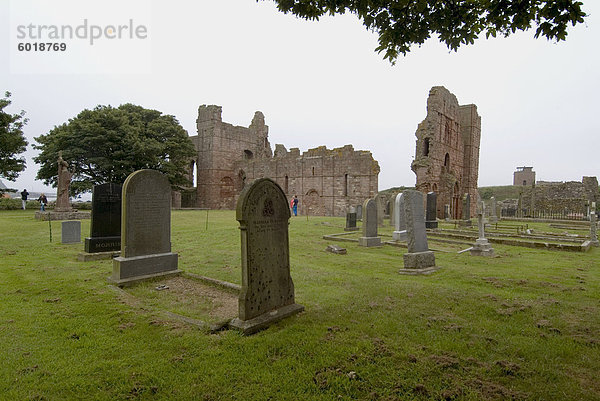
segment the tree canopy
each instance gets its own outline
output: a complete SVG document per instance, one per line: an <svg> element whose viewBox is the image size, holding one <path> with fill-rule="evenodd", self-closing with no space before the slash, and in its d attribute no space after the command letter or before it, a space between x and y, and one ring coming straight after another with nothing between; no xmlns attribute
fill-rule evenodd
<svg viewBox="0 0 600 401"><path fill-rule="evenodd" d="M189 181L186 175L189 161L195 154L194 147L185 130L173 116L131 104L125 104L116 108L100 105L92 110L85 109L66 123L55 127L48 133L35 138L39 145L33 146L42 152L33 159L41 166L36 178L44 180L44 184L56 186L57 180L57 164L58 152L63 151L62 155L72 173L70 191L72 196L91 190L94 185L108 182L123 183L129 174L139 169L156 169L167 175L172 186L189 185Z"/></svg>
<svg viewBox="0 0 600 401"><path fill-rule="evenodd" d="M518 31L526 31L535 27L535 38L542 36L550 40L562 41L566 39L568 26L583 22L586 14L582 9L582 2L574 0L275 0L279 10L309 20L317 20L325 14L333 15L348 12L356 14L366 27L379 34L379 46L375 49L393 64L401 53L406 55L414 44L420 45L434 34L452 50L457 50L460 45L473 43L480 35L485 33L486 37L501 35L506 37Z"/></svg>
<svg viewBox="0 0 600 401"><path fill-rule="evenodd" d="M23 128L28 120L24 118L25 112L23 111L17 114L11 114L4 111L5 108L11 104L10 98L11 92L5 92L5 97L0 100L0 177L3 177L13 182L25 168L26 165L24 157L17 156L25 151L28 143L23 133Z"/></svg>

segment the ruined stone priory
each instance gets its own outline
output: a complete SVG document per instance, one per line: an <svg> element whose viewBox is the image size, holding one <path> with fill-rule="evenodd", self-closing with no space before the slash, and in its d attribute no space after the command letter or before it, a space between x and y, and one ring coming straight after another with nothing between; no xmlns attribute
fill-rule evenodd
<svg viewBox="0 0 600 401"><path fill-rule="evenodd" d="M272 179L264 178L255 181L244 189L239 198L236 211L236 218L240 224L242 275L242 287L239 297L239 316L230 322L230 327L240 330L245 334L250 334L267 327L271 324L288 316L301 312L304 307L295 303L294 285L290 273L288 224L291 214L287 198L281 188Z"/></svg>
<svg viewBox="0 0 600 401"><path fill-rule="evenodd" d="M415 135L417 136L415 158L410 167L416 175L416 189L425 194L432 191L438 195L437 204L437 218L444 219L444 205L450 205L450 215L452 219L459 219L468 220L474 215L476 204L471 204L469 210L463 210L461 199L464 194L469 193L472 199L477 199L477 189L481 127L481 119L474 104L460 105L455 95L442 86L436 86L430 90L427 102L427 117L419 124Z"/></svg>
<svg viewBox="0 0 600 401"><path fill-rule="evenodd" d="M222 107L214 105L201 105L198 110L197 129L198 135L190 137L197 151L197 157L190 162L189 171L191 176L195 164L197 172L197 187L183 192L181 202L183 207L198 207L216 209L233 209L244 186L254 180L261 178L271 178L282 188L288 200L297 194L299 201L299 214L308 215L344 216L350 206L363 203L366 199L377 195L379 166L369 151L356 150L350 145L330 150L323 146L309 150L301 154L298 148L286 149L283 145L277 144L273 153L268 137L268 127L263 114L257 110L249 127L236 126L222 121Z"/></svg>

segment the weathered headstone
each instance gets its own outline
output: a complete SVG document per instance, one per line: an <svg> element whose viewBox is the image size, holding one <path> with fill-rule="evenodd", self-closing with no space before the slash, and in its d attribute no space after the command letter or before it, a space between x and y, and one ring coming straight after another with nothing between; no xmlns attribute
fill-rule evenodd
<svg viewBox="0 0 600 401"><path fill-rule="evenodd" d="M415 274L426 274L437 270L435 263L435 256L433 252L429 250L427 240L423 202L423 194L415 190L407 190L403 192L404 199L404 211L406 220L408 252L403 255L404 259L404 269L399 270L402 273Z"/></svg>
<svg viewBox="0 0 600 401"><path fill-rule="evenodd" d="M402 193L397 194L395 199L394 206L395 211L394 218L395 229L392 236L393 240L400 241L406 241L407 239L406 226L404 208L404 198Z"/></svg>
<svg viewBox="0 0 600 401"><path fill-rule="evenodd" d="M451 214L450 213L450 206L449 204L445 204L444 207L444 213L445 221L449 221L450 219Z"/></svg>
<svg viewBox="0 0 600 401"><path fill-rule="evenodd" d="M497 214L497 203L495 197L492 196L491 199L490 221L490 222L495 223L498 221Z"/></svg>
<svg viewBox="0 0 600 401"><path fill-rule="evenodd" d="M359 238L359 246L371 247L374 246L381 246L381 239L378 235L377 231L378 223L378 209L376 199L368 199L364 202L363 209L362 237Z"/></svg>
<svg viewBox="0 0 600 401"><path fill-rule="evenodd" d="M596 207L596 203L592 201L591 205L590 214L590 244L597 247L600 246L600 242L599 242L597 234L597 222Z"/></svg>
<svg viewBox="0 0 600 401"><path fill-rule="evenodd" d="M477 206L478 230L479 234L478 238L473 246L470 251L471 255L476 256L486 256L490 257L494 256L494 250L489 242L485 237L485 222L484 218L485 212L485 206L482 200L479 200Z"/></svg>
<svg viewBox="0 0 600 401"><path fill-rule="evenodd" d="M230 322L230 326L240 330L245 334L250 334L262 329L279 320L302 311L305 307L295 303L294 285L290 273L288 224L291 215L286 196L282 189L272 179L262 178L245 187L239 197L236 212L236 218L240 223L242 259L242 287L239 298L239 316Z"/></svg>
<svg viewBox="0 0 600 401"><path fill-rule="evenodd" d="M472 222L470 218L471 210L470 195L471 194L467 193L463 196L462 203L462 218L459 223L460 226L465 226L470 227L472 226Z"/></svg>
<svg viewBox="0 0 600 401"><path fill-rule="evenodd" d="M384 200L383 195L382 195L378 193L375 197L374 199L376 207L376 213L377 225L379 226L383 226L384 220Z"/></svg>
<svg viewBox="0 0 600 401"><path fill-rule="evenodd" d="M362 220L362 205L358 205L356 206L357 220Z"/></svg>
<svg viewBox="0 0 600 401"><path fill-rule="evenodd" d="M426 199L426 219L425 223L427 228L434 229L438 228L437 216L437 194L434 192L428 192Z"/></svg>
<svg viewBox="0 0 600 401"><path fill-rule="evenodd" d="M91 253L115 251L121 249L121 196L122 186L114 183L104 183L106 184L94 185L92 192L92 212L90 230L90 237L85 238L85 252Z"/></svg>
<svg viewBox="0 0 600 401"><path fill-rule="evenodd" d="M114 283L122 285L154 277L179 274L178 265L178 255L171 252L171 210L170 206L171 196L171 188L167 177L158 171L146 169L137 171L129 175L125 181L122 188L121 233L121 256L113 259L113 273L109 280Z"/></svg>
<svg viewBox="0 0 600 401"><path fill-rule="evenodd" d="M68 163L63 160L62 155L62 151L59 151L58 163L57 191L57 197L54 209L55 212L68 212L73 211L69 200L69 193L70 183L72 175L68 168Z"/></svg>
<svg viewBox="0 0 600 401"><path fill-rule="evenodd" d="M351 207L347 214L346 215L346 226L343 231L356 231L359 229L356 224L357 220L356 212L354 207Z"/></svg>
<svg viewBox="0 0 600 401"><path fill-rule="evenodd" d="M62 224L61 241L63 244L76 243L81 243L81 221L63 221Z"/></svg>

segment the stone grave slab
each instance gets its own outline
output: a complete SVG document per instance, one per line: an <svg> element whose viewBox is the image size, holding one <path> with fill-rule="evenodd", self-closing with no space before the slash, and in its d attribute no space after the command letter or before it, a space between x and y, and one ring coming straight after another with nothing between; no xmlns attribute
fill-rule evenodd
<svg viewBox="0 0 600 401"><path fill-rule="evenodd" d="M61 224L62 228L61 237L61 243L66 244L77 243L81 242L81 221L63 221Z"/></svg>
<svg viewBox="0 0 600 401"><path fill-rule="evenodd" d="M178 268L178 255L171 252L171 211L170 207L171 193L171 187L166 176L155 170L146 169L137 171L128 176L122 188L121 256L113 259L113 274L108 280L118 285L125 285L151 278L177 274L181 272Z"/></svg>
<svg viewBox="0 0 600 401"><path fill-rule="evenodd" d="M405 214L403 209L404 207L404 198L402 193L396 194L394 205L395 212L394 213L394 226L395 228L392 235L393 240L400 241L406 241L407 239Z"/></svg>
<svg viewBox="0 0 600 401"><path fill-rule="evenodd" d="M382 244L377 232L378 228L378 210L377 201L374 199L368 199L364 202L363 209L363 214L362 235L359 239L359 246L371 247L376 246L381 246Z"/></svg>
<svg viewBox="0 0 600 401"><path fill-rule="evenodd" d="M432 272L435 267L435 256L433 252L429 250L428 246L425 223L425 218L423 204L423 194L415 190L407 190L403 192L405 199L404 208L407 230L407 238L408 252L403 255L404 263L404 269L400 269L400 273L421 274L427 274Z"/></svg>
<svg viewBox="0 0 600 401"><path fill-rule="evenodd" d="M108 252L120 250L121 246L121 198L122 186L114 183L104 183L106 184L94 185L92 192L92 212L90 228L90 237L85 238L85 252L92 253Z"/></svg>
<svg viewBox="0 0 600 401"><path fill-rule="evenodd" d="M434 229L438 228L437 215L437 194L434 192L428 192L426 199L426 228L430 229Z"/></svg>
<svg viewBox="0 0 600 401"><path fill-rule="evenodd" d="M240 330L245 334L251 334L267 327L275 322L304 310L303 306L295 303L294 285L290 273L288 224L291 216L285 193L272 179L264 178L255 181L244 188L238 200L235 218L239 221L241 234L242 286L239 298L239 317L230 321L230 327Z"/></svg>

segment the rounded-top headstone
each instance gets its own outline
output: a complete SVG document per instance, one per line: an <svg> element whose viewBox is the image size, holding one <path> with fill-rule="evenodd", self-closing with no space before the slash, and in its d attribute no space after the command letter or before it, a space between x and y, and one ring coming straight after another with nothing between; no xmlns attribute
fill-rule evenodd
<svg viewBox="0 0 600 401"><path fill-rule="evenodd" d="M121 249L121 256L127 258L144 255L167 253L171 252L170 234L171 226L170 206L171 196L171 188L167 176L155 170L145 169L134 172L128 176L123 185L122 202Z"/></svg>

